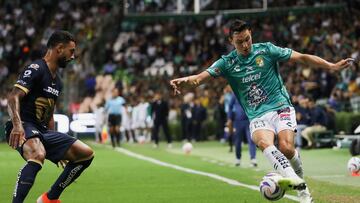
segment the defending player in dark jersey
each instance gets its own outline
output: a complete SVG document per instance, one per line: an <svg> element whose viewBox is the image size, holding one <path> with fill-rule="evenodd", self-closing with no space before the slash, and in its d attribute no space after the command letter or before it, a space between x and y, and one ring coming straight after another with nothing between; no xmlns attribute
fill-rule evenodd
<svg viewBox="0 0 360 203"><path fill-rule="evenodd" d="M17 181L13 195L13 203L20 203L24 201L35 180L37 174L41 169L45 159L49 160L56 164L69 162L65 166L64 170L48 192L41 195L36 202L41 203L56 203L60 202L59 197L65 188L73 182L92 162L94 155L93 150L88 146L82 142L68 135L54 131L54 126L53 113L57 99L62 89L62 83L59 75L57 71L59 67L64 69L67 63L75 58L76 43L74 37L69 33L65 31L56 31L50 37L47 44L47 51L44 58L34 61L23 70L8 97L9 105L8 107L11 121L6 123L6 135L8 143L12 148L17 149L26 162L24 166L19 172Z"/></svg>

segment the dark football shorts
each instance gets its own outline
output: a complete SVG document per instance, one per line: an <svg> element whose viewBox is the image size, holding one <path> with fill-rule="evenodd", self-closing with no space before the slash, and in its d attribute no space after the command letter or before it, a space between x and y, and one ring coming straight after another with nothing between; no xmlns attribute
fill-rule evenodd
<svg viewBox="0 0 360 203"><path fill-rule="evenodd" d="M121 122L121 115L119 114L109 114L108 120L109 124L109 126L119 126Z"/></svg>
<svg viewBox="0 0 360 203"><path fill-rule="evenodd" d="M34 124L27 122L23 122L23 126L25 133L25 137L27 140L33 138L38 137L41 141L44 146L46 152L46 156L45 158L51 161L56 164L61 160L62 160L64 156L67 151L77 139L66 134L54 131L46 130L39 130ZM12 124L9 120L5 125L5 132L7 141L9 144L9 139L10 133L12 129ZM23 145L17 148L17 150L23 157Z"/></svg>

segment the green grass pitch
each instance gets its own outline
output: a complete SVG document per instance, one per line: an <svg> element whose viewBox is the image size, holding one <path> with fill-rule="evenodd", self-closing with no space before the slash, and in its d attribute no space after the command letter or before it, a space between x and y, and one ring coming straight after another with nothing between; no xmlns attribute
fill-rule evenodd
<svg viewBox="0 0 360 203"><path fill-rule="evenodd" d="M159 203L163 202L200 203L222 202L231 203L248 202L246 203L268 202L256 191L246 188L232 185L207 177L188 173L134 158L112 149L106 145L100 145L87 142L96 152L94 161L88 170L73 184L67 188L61 197L63 203L81 203L140 202ZM234 154L228 152L228 146L215 142L199 142L194 144L192 155L185 155L181 150L182 143L175 143L172 149L167 149L165 143L155 150L151 144L124 144L123 148L142 155L175 165L214 174L241 182L245 184L257 186L264 175L271 170L269 164L263 157L261 151L257 152L259 167L255 169L249 167L248 152L244 146L242 167L234 167ZM326 203L331 202L360 202L360 177L351 177L347 174L346 167L347 160L351 157L347 150L320 149L322 150L303 150L301 153L304 164L305 176L316 202ZM18 172L24 162L17 152L2 142L0 146L0 202L11 202L11 197ZM62 170L47 160L43 168L39 173L36 181L25 202L34 202L41 193L46 192ZM289 199L284 198L277 202L295 202ZM293 191L290 195L296 195Z"/></svg>

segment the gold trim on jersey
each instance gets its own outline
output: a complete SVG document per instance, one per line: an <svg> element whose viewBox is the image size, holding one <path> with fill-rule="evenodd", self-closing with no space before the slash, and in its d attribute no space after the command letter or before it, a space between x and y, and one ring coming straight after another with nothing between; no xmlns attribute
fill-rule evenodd
<svg viewBox="0 0 360 203"><path fill-rule="evenodd" d="M14 86L20 89L26 93L27 95L29 92L29 90L25 87L22 86L18 84L15 84Z"/></svg>
<svg viewBox="0 0 360 203"><path fill-rule="evenodd" d="M36 117L39 122L44 122L47 124L50 120L53 114L55 103L54 99L50 98L49 98L40 97L35 100L35 107Z"/></svg>

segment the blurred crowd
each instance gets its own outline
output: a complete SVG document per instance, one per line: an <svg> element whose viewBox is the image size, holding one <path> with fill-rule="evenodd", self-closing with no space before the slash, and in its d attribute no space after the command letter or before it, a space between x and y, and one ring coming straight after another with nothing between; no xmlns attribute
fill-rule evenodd
<svg viewBox="0 0 360 203"><path fill-rule="evenodd" d="M342 71L339 75L319 69L311 69L303 65L287 63L281 65L281 71L289 93L294 96L305 96L328 104L337 111L353 111L350 100L360 94L359 50L360 46L360 20L356 18L347 21L343 21L359 14L359 10L354 10L352 16L347 12L309 14L296 16L290 13L285 16L273 16L265 19L257 18L249 20L253 28L253 43L268 41L275 43L279 46L288 47L300 52L314 54L333 62L350 57L356 59L353 67ZM167 80L171 78L197 73L209 67L216 59L230 51L232 47L227 43L228 19L224 19L220 14L202 21L186 20L182 22L169 20L165 22L123 24L123 31L118 36L109 52L111 57L107 65L112 64L113 70L125 68L136 76L129 89L135 89L137 94L147 94L152 91L168 91ZM210 98L219 98L225 84L221 79L205 85L195 92L196 97L202 97L205 91ZM211 107L215 105L217 99L211 99L210 103Z"/></svg>
<svg viewBox="0 0 360 203"><path fill-rule="evenodd" d="M10 83L16 79L16 75L23 65L43 53L46 40L54 29L67 29L76 36L78 47L76 62L70 65L68 71L72 72L70 81L79 80L83 83L79 85L80 98L75 97L69 105L57 110L70 113L87 112L94 112L105 104L111 97L112 88L118 88L129 106L133 108L142 102L153 102L156 94L161 93L163 99L168 102L170 121L181 121L184 126L195 125L193 121L210 119L223 122L225 97L224 88L226 84L224 80L218 79L195 90L190 90L182 96L173 97L168 83L171 78L197 73L208 68L217 58L233 49L227 41L229 18L220 14L203 19L185 18L178 20L170 19L154 21L125 21L121 23L122 31L114 38L107 38L104 44L106 59L101 67L95 67L90 61L95 57L88 54L92 42L100 37L99 28L112 8L112 4L102 0L92 1L53 1L45 0L33 2L17 0L5 1L0 10L0 112L6 111L6 81ZM288 47L300 52L318 55L330 61L334 62L344 58L351 57L355 59L354 66L336 74L318 69L312 69L301 65L288 63L280 64L283 79L295 105L301 106L304 101L312 101L323 106L328 113L343 111L358 111L360 91L360 29L359 10L354 7L351 11L346 9L335 12L310 13L297 15L290 12L286 15L276 15L264 17L245 18L252 26L253 42L272 42L279 46ZM173 10L173 4L169 1L134 1L129 1L129 9L138 12L156 11L156 9ZM187 133L190 127L182 127L183 139L199 139L199 133ZM323 3L322 1L293 1L294 5L315 5ZM200 113L194 113L193 106L201 106ZM268 1L269 5L276 6L276 1ZM193 1L185 1L190 9ZM70 88L69 95L77 88ZM311 125L316 121L308 121L307 125ZM186 118L194 119L187 124ZM194 132L200 132L197 125ZM210 1L209 6L213 6L214 1Z"/></svg>
<svg viewBox="0 0 360 203"><path fill-rule="evenodd" d="M46 0L36 1L14 0L1 1L0 14L0 88L1 92L5 92L8 85L16 79L18 73L24 66L33 60L42 56L45 52L47 40L54 30L60 29L64 29L69 31L75 35L79 49L76 52L77 60L72 69L78 73L82 73L84 78L89 70L94 72L94 68L90 66L83 67L85 53L89 48L90 43L96 36L96 31L101 23L102 17L109 14L108 13L112 5L101 0L93 1L77 1L73 0L65 1L54 1Z"/></svg>
<svg viewBox="0 0 360 203"><path fill-rule="evenodd" d="M167 12L172 13L179 11L177 7L179 0L128 0L126 8L128 13L144 14L145 13ZM200 10L204 11L215 10L223 10L238 9L261 8L265 5L263 0L242 0L240 4L238 1L228 0L217 1L215 0L200 0ZM323 4L338 3L344 3L340 0L295 0L291 1L281 0L267 0L267 7L271 8L278 7L308 6L318 6ZM194 9L194 0L182 0L180 12L192 12Z"/></svg>

